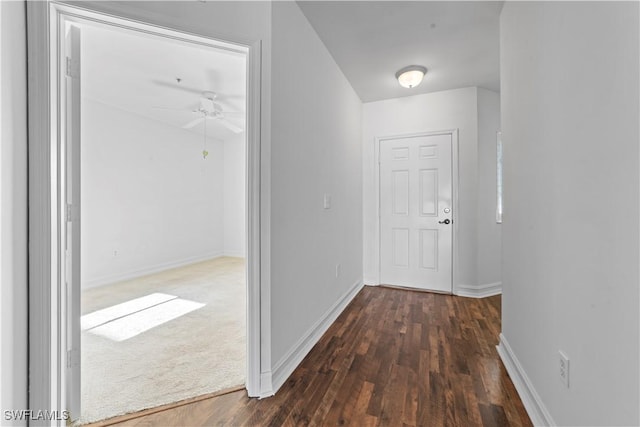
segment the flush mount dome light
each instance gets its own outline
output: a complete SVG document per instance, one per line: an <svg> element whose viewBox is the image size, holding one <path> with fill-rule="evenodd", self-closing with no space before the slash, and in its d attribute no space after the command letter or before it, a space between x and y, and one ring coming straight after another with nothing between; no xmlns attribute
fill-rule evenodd
<svg viewBox="0 0 640 427"><path fill-rule="evenodd" d="M425 67L417 65L412 65L403 68L396 73L396 77L400 85L406 88L412 88L420 84L423 78L427 71Z"/></svg>

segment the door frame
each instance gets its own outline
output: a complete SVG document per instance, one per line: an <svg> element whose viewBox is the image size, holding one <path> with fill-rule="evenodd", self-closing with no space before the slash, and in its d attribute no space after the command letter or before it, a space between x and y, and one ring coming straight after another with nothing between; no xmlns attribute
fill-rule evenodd
<svg viewBox="0 0 640 427"><path fill-rule="evenodd" d="M269 327L263 320L270 317L269 306L261 303L269 289L261 287L261 165L261 66L262 40L246 41L193 33L94 11L53 1L27 2L28 72L28 98L29 138L28 142L29 212L29 408L36 410L58 410L58 424L63 425L64 411L67 407L66 361L66 314L63 258L60 252L62 207L61 188L65 171L60 156L64 151L60 122L63 97L60 91L60 38L65 22L83 22L120 27L129 30L214 47L246 52L247 80L246 188L247 272L247 364L246 387L249 397L271 395L270 375L261 374L261 368L271 371L263 355L270 353L270 337L261 330Z"/></svg>
<svg viewBox="0 0 640 427"><path fill-rule="evenodd" d="M381 222L380 165L380 146L383 141L405 138L410 138L428 136L447 135L451 135L452 175L452 260L451 285L451 294L455 294L457 290L458 264L458 244L459 204L458 199L459 177L458 165L459 161L458 154L459 150L458 145L458 129L448 129L437 131L427 131L414 133L390 135L382 137L375 137L374 142L374 171L375 175L374 184L374 188L376 200L376 224L374 237L375 249L377 253L374 257L377 263L375 284L380 286L381 282Z"/></svg>

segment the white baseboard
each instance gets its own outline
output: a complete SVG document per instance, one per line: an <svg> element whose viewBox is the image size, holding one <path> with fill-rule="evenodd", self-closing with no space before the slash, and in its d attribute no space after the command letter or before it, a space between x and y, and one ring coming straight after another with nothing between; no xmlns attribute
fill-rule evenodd
<svg viewBox="0 0 640 427"><path fill-rule="evenodd" d="M223 256L223 252L217 251L216 252L208 253L186 258L180 260L157 264L143 268L134 270L128 272L106 275L91 279L92 280L83 281L82 285L82 289L92 288L132 279L187 265L216 258Z"/></svg>
<svg viewBox="0 0 640 427"><path fill-rule="evenodd" d="M269 372L264 372L260 374L260 392L258 398L260 399L270 397L275 394L274 390L272 386L273 382L272 381L272 371L267 371Z"/></svg>
<svg viewBox="0 0 640 427"><path fill-rule="evenodd" d="M364 284L368 286L377 286L380 284L378 278L369 278L365 277L363 280Z"/></svg>
<svg viewBox="0 0 640 427"><path fill-rule="evenodd" d="M277 392L302 361L312 348L352 300L355 296L364 286L362 281L358 281L331 307L324 314L274 366L273 370L272 381L273 393Z"/></svg>
<svg viewBox="0 0 640 427"><path fill-rule="evenodd" d="M479 285L466 285L458 284L455 294L459 296L469 297L476 298L482 298L502 294L502 282L498 282L494 283Z"/></svg>
<svg viewBox="0 0 640 427"><path fill-rule="evenodd" d="M496 348L501 359L517 391L532 422L536 426L554 426L556 425L546 407L539 396L507 341L504 335L500 333L500 340L499 344Z"/></svg>

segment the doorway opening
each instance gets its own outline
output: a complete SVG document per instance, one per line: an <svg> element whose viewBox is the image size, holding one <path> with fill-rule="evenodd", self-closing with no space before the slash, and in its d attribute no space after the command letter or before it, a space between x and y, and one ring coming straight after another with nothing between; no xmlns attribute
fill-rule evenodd
<svg viewBox="0 0 640 427"><path fill-rule="evenodd" d="M154 35L144 35L112 27L74 23L79 34L80 118L80 183L68 183L67 187L80 186L80 256L70 263L80 262L81 320L80 357L80 423L91 422L245 385L246 361L246 319L245 228L246 52L184 43Z"/></svg>
<svg viewBox="0 0 640 427"><path fill-rule="evenodd" d="M250 397L262 393L260 373L260 162L260 41L249 44L222 41L54 3L29 6L31 61L38 64L43 60L52 66L32 67L30 76L37 82L30 93L30 118L34 122L30 139L30 199L33 206L29 219L41 232L30 243L30 406L57 409L72 423L101 417L83 417L82 398L91 363L83 363L120 345L118 367L140 363L137 377L120 384L119 394L139 379L161 380L144 388L168 392L203 378L185 357L204 356L204 364L216 359L212 347L225 347L212 331L225 328L211 324L206 333L193 327L179 327L179 323L205 318L208 307L222 313L221 305L233 313L236 332L226 336L242 337L234 385L244 385ZM187 335L196 339L195 345L179 344L168 371L181 371L181 385L174 387L167 376L142 371L151 364L149 354L170 353L169 347ZM146 83L137 80L121 93L126 102L119 104L108 98L126 86L123 59L137 54L140 67L163 63L155 74L148 69L136 75L148 77ZM167 344L136 357L133 341L146 335L159 337L168 328L182 330ZM205 378L206 390L195 388L186 395L172 395L117 412L129 412L227 388L231 383L214 384ZM223 57L203 59L207 67L186 67L185 52L233 57L240 66L229 74L217 69ZM223 283L242 283L234 287L241 296L223 304ZM89 33L99 30L111 31L101 53ZM89 357L83 351L82 340L109 343ZM98 364L98 388L116 372L103 363ZM134 49L154 40L165 44L156 48L159 60L148 53L155 48ZM90 56L95 53L101 62L95 68L92 88ZM115 38L127 36L139 38L118 45ZM172 93L154 98L151 87ZM97 126L83 129L83 116ZM185 66L186 72L171 71L176 64ZM215 285L216 295L201 294ZM234 78L241 93L232 93ZM225 196L223 183L233 183ZM113 296L126 288L135 292ZM83 52L83 38L91 50ZM233 225L225 227L225 213ZM52 102L32 102L48 97ZM50 21L51 26L33 24ZM229 361L230 350L221 361ZM94 143L85 147L86 138Z"/></svg>

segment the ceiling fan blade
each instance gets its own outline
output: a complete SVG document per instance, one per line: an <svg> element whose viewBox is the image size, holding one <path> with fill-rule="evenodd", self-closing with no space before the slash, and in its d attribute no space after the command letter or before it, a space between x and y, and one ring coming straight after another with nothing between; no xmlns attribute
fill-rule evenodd
<svg viewBox="0 0 640 427"><path fill-rule="evenodd" d="M182 126L183 129L190 129L194 127L205 120L205 117L200 117L198 118L193 120Z"/></svg>
<svg viewBox="0 0 640 427"><path fill-rule="evenodd" d="M209 90L205 90L192 87L186 86L180 83L173 83L165 81L159 80L152 80L153 83L157 85L187 92L197 94L201 96L205 93L214 93L217 99L243 99L246 97L244 95L236 94L228 94L216 92Z"/></svg>
<svg viewBox="0 0 640 427"><path fill-rule="evenodd" d="M201 95L203 91L199 89L195 88L193 88L176 83L171 83L159 80L153 80L152 82L157 85L174 89L181 90L186 92L193 93L200 95Z"/></svg>
<svg viewBox="0 0 640 427"><path fill-rule="evenodd" d="M233 124L224 118L219 118L220 123L225 127L231 131L235 133L240 133L244 130L243 129Z"/></svg>
<svg viewBox="0 0 640 427"><path fill-rule="evenodd" d="M194 110L195 109L181 108L166 107L160 106L152 106L153 109L169 110L174 111L193 112Z"/></svg>

